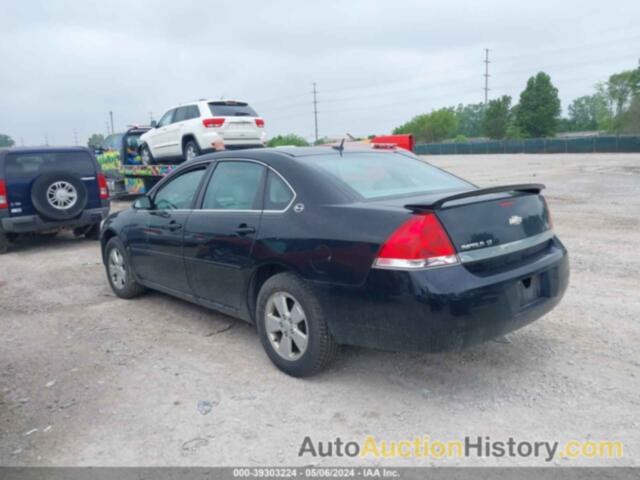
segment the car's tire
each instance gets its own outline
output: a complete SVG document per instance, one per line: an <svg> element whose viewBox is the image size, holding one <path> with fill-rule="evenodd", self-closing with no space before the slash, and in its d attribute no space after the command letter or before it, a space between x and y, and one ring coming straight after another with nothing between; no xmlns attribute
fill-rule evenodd
<svg viewBox="0 0 640 480"><path fill-rule="evenodd" d="M137 283L132 273L130 264L126 254L124 245L119 238L113 237L107 243L105 247L105 268L109 283L113 291L119 298L130 299L140 295L145 292L146 288Z"/></svg>
<svg viewBox="0 0 640 480"><path fill-rule="evenodd" d="M31 189L31 199L35 208L40 215L50 220L58 221L67 220L78 216L84 209L87 203L87 190L82 180L76 175L61 171L45 173L36 178Z"/></svg>
<svg viewBox="0 0 640 480"><path fill-rule="evenodd" d="M200 149L197 143L194 139L190 139L183 145L183 160L188 161L200 155L201 153Z"/></svg>
<svg viewBox="0 0 640 480"><path fill-rule="evenodd" d="M258 295L256 310L256 323L261 342L269 358L280 370L294 377L306 377L317 373L327 367L335 357L338 346L330 332L317 296L305 281L292 273L279 273L269 278L262 287Z"/></svg>
<svg viewBox="0 0 640 480"><path fill-rule="evenodd" d="M143 165L152 165L156 163L154 158L148 146L146 144L141 147L140 152L141 161Z"/></svg>

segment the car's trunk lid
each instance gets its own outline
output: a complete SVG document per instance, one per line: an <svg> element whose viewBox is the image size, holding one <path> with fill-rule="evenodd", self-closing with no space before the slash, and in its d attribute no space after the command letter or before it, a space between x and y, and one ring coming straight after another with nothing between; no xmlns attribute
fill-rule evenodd
<svg viewBox="0 0 640 480"><path fill-rule="evenodd" d="M437 216L446 230L459 253L490 247L502 246L540 235L550 229L549 218L544 199L539 194L519 193L511 195L493 195L503 198L483 199L470 202L466 200L457 205L436 211Z"/></svg>
<svg viewBox="0 0 640 480"><path fill-rule="evenodd" d="M419 212L429 211L435 213L447 232L459 254L489 247L500 247L495 251L507 253L509 245L528 245L527 239L542 238L551 228L549 215L544 198L539 193L545 186L536 184L510 185L465 191L451 195L442 195L429 201L417 201L405 204L405 208Z"/></svg>

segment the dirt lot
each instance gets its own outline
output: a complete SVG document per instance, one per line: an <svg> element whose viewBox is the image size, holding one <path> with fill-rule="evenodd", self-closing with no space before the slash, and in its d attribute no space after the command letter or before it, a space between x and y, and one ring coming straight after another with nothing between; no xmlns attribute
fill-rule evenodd
<svg viewBox="0 0 640 480"><path fill-rule="evenodd" d="M358 460L297 458L297 453L305 434L316 440L361 440L368 432L382 439L413 438L427 433L432 439L458 439L465 435L524 440L615 439L625 442L623 460L553 460L559 465L640 465L640 155L518 155L430 157L431 161L482 185L535 181L545 183L557 233L570 250L572 270L571 287L560 306L543 319L502 339L463 352L440 355L393 353L347 348L331 370L312 379L298 380L283 375L268 362L252 326L160 294L150 294L132 301L119 300L110 292L100 261L98 244L64 235L54 240L28 240L0 259L0 465L228 465L357 464ZM543 460L525 459L445 460L416 459L388 461L396 465L495 465L544 464ZM212 410L204 415L197 407L200 400L211 401Z"/></svg>

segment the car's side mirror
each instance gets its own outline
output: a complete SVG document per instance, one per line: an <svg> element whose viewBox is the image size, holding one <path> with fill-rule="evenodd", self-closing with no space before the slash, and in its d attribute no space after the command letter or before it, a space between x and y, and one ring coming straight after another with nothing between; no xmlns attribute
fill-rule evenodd
<svg viewBox="0 0 640 480"><path fill-rule="evenodd" d="M135 210L147 210L152 209L152 202L151 200L147 195L140 197L134 201L133 205L132 205Z"/></svg>
<svg viewBox="0 0 640 480"><path fill-rule="evenodd" d="M150 124L151 127L153 128L157 128L157 122L154 120L152 120Z"/></svg>

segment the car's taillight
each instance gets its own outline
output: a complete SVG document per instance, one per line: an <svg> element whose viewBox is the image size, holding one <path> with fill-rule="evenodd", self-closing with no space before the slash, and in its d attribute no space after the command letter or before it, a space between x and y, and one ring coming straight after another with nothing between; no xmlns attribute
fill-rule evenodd
<svg viewBox="0 0 640 480"><path fill-rule="evenodd" d="M99 173L97 177L98 178L98 182L100 195L100 199L108 199L109 197L108 187L107 184L106 179L103 173Z"/></svg>
<svg viewBox="0 0 640 480"><path fill-rule="evenodd" d="M7 195L6 184L4 180L0 179L0 209L4 209L8 208L8 202Z"/></svg>
<svg viewBox="0 0 640 480"><path fill-rule="evenodd" d="M213 118L203 119L202 122L205 128L218 128L222 126L224 124L225 120L224 118L216 117Z"/></svg>
<svg viewBox="0 0 640 480"><path fill-rule="evenodd" d="M458 263L456 252L444 229L433 213L414 215L397 229L384 244L373 266L377 268L400 269L419 269L427 267L450 265Z"/></svg>
<svg viewBox="0 0 640 480"><path fill-rule="evenodd" d="M262 128L264 127L265 123L264 119L256 118L255 121L256 126L260 128Z"/></svg>

